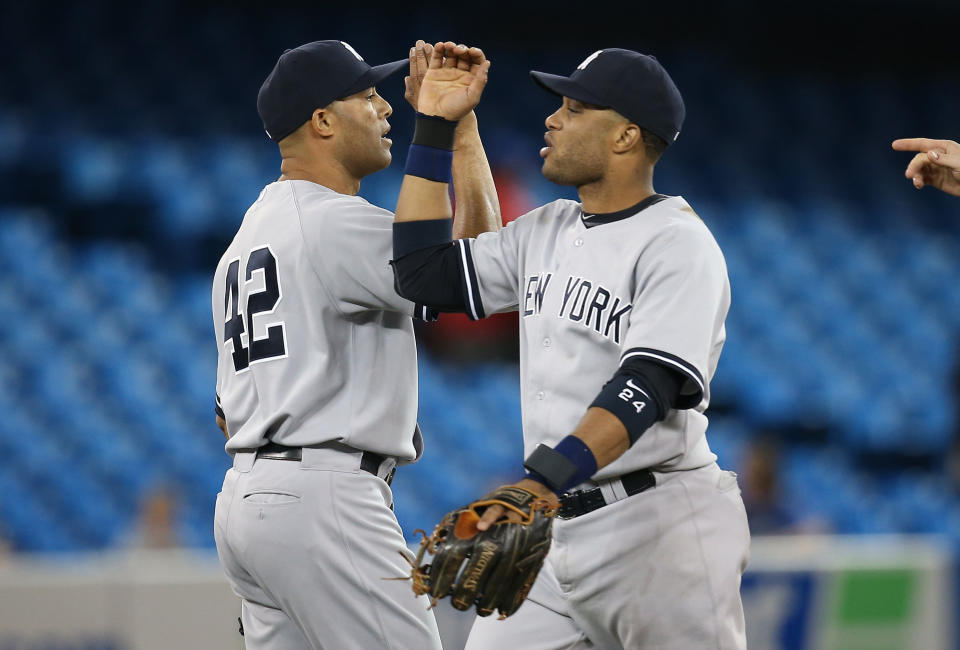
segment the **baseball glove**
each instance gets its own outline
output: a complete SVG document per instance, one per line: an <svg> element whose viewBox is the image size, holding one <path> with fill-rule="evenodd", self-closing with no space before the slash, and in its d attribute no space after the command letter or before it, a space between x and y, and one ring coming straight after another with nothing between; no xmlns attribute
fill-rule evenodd
<svg viewBox="0 0 960 650"><path fill-rule="evenodd" d="M421 531L424 537L412 569L413 589L416 594L430 594L434 603L450 594L455 609L466 610L475 604L479 616L486 616L498 609L501 619L515 613L526 598L550 548L552 524L557 509L536 494L514 486L502 486L479 500L447 514L429 537ZM486 508L497 504L520 517L520 521L510 521L506 515L485 531L480 531L476 525ZM428 554L432 556L432 562L423 563Z"/></svg>

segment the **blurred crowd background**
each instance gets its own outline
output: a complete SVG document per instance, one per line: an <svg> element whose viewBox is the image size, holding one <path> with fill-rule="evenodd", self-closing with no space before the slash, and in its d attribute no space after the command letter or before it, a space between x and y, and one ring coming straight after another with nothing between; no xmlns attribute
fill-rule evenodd
<svg viewBox="0 0 960 650"><path fill-rule="evenodd" d="M197 2L0 3L0 464L0 555L148 546L212 547L213 500L229 462L213 416L216 352L210 304L211 273L251 202L279 173L279 155L262 130L255 107L257 89L283 50L315 39L346 39L372 64L403 58L417 37L483 46L494 67L478 116L507 220L572 191L546 182L538 173L544 120L557 102L529 81L529 68L567 74L596 48L618 46L656 54L672 74L687 103L687 125L657 167L656 190L685 196L711 228L727 257L733 296L727 341L713 385L708 438L722 465L739 472L754 534L825 533L934 533L960 549L960 420L957 415L960 318L960 199L914 189L902 174L910 156L889 149L896 137L960 138L960 64L950 26L960 25L957 3L928 1L766 3L570 4L481 3L463 7L360 4ZM397 515L406 533L431 526L444 512L520 474L522 458L515 316L506 315L476 325L454 316L420 329L420 420L427 440L424 460L400 470L394 483ZM394 208L413 117L397 78L378 89L393 105L394 164L363 182L361 194L377 205Z"/></svg>

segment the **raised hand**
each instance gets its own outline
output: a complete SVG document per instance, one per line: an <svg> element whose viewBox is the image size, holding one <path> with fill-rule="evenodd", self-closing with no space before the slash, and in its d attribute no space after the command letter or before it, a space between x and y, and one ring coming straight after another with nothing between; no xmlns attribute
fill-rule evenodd
<svg viewBox="0 0 960 650"><path fill-rule="evenodd" d="M467 115L478 103L487 81L490 64L480 49L455 44L449 41L436 43L428 59L427 70L420 85L419 95L417 99L417 110L422 114L439 116L455 122Z"/></svg>
<svg viewBox="0 0 960 650"><path fill-rule="evenodd" d="M900 151L918 151L905 170L905 176L913 181L914 186L919 189L929 185L949 194L960 196L960 145L956 141L921 138L896 139L892 144L893 149Z"/></svg>
<svg viewBox="0 0 960 650"><path fill-rule="evenodd" d="M416 41L415 46L410 49L409 56L409 75L404 78L405 86L405 98L415 111L418 110L418 99L421 85L428 68L428 63L434 49L432 45L420 39Z"/></svg>

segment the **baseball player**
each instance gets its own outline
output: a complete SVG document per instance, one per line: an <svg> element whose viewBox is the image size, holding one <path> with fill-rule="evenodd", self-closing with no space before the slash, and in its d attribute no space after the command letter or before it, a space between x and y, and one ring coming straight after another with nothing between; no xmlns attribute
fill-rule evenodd
<svg viewBox="0 0 960 650"><path fill-rule="evenodd" d="M654 164L680 133L685 111L681 96L668 74L653 57L613 47L590 54L569 77L532 71L535 82L563 99L561 107L547 118L542 172L553 183L576 186L581 201L557 200L522 216L498 232L451 242L450 208L445 182L457 120L472 107L444 83L442 63L434 55L420 94L417 129L397 207L394 231L394 270L400 295L446 310L466 312L473 319L513 309L520 312L521 377L526 476L514 485L560 502L551 548L525 603L510 618L477 617L466 647L475 650L515 647L530 650L645 648L651 649L745 648L744 622L738 586L748 558L749 531L735 474L720 470L705 437L711 380L723 345L730 294L724 257L706 226L683 198L653 191ZM483 531L501 518L502 507L488 507L477 527Z"/></svg>
<svg viewBox="0 0 960 650"><path fill-rule="evenodd" d="M370 67L348 43L328 39L285 51L260 89L257 106L268 136L280 146L282 176L260 192L218 265L213 283L213 315L218 346L217 415L229 437L225 448L234 458L216 502L215 535L219 557L234 591L242 598L242 625L248 649L353 648L441 648L436 623L425 599L412 600L404 583L383 579L407 574L410 554L393 511L390 484L396 465L414 462L422 454L422 438L416 424L417 399L416 351L411 317L427 317L425 310L395 293L389 264L393 214L356 196L362 178L390 165L389 118L393 109L374 88L406 65L403 60ZM500 226L496 195L474 117L468 116L456 130L458 152L453 164L458 193L458 228L478 232ZM447 43L447 55L464 63L451 74L472 81L478 65L488 66L481 51ZM407 98L415 105L429 49L421 42L410 52Z"/></svg>
<svg viewBox="0 0 960 650"><path fill-rule="evenodd" d="M918 152L911 161L905 171L905 177L911 180L917 189L921 189L925 186L931 186L949 194L960 196L960 145L956 141L921 138L896 139L892 144L893 150Z"/></svg>

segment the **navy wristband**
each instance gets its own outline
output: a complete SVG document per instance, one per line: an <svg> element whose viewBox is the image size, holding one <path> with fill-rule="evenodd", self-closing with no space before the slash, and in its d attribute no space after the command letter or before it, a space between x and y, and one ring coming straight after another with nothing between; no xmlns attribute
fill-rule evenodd
<svg viewBox="0 0 960 650"><path fill-rule="evenodd" d="M559 495L590 478L597 470L596 460L591 450L581 439L573 435L569 435L553 448L540 444L524 463L524 467L529 472L528 477L545 485Z"/></svg>
<svg viewBox="0 0 960 650"><path fill-rule="evenodd" d="M432 181L450 184L452 176L451 168L453 155L452 151L416 144L411 144L406 163L405 174L422 178Z"/></svg>
<svg viewBox="0 0 960 650"><path fill-rule="evenodd" d="M450 183L452 178L451 169L456 127L458 123L438 116L431 116L417 113L414 134L407 158L405 174L415 176L437 182Z"/></svg>

